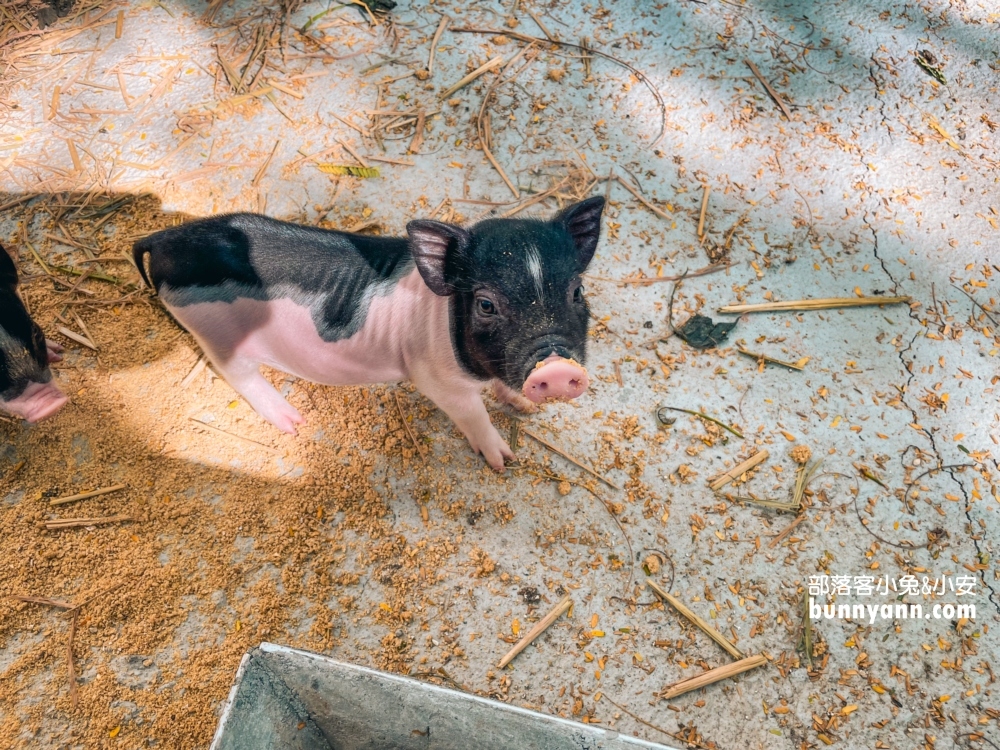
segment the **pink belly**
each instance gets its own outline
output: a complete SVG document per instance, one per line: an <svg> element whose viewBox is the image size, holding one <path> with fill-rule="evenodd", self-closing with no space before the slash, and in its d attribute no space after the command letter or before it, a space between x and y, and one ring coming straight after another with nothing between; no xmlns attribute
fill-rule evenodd
<svg viewBox="0 0 1000 750"><path fill-rule="evenodd" d="M266 301L239 298L232 302L206 302L168 309L202 344L210 358L224 369L227 363L235 359L260 363L314 382L330 385L357 385L379 382L395 382L406 378L405 365L397 347L393 346L392 315L392 295L372 299L364 326L350 338L332 342L324 341L319 335L308 307L286 298Z"/></svg>

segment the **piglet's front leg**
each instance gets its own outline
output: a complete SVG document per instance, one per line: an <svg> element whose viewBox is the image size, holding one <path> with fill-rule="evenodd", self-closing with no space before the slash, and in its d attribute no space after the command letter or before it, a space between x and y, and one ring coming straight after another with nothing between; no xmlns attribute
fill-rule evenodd
<svg viewBox="0 0 1000 750"><path fill-rule="evenodd" d="M505 465L505 460L514 458L514 454L491 422L478 388L463 386L449 388L449 384L413 377L416 386L452 419L466 437L474 451L482 455L490 466L498 472L503 472Z"/></svg>
<svg viewBox="0 0 1000 750"><path fill-rule="evenodd" d="M538 411L538 406L520 393L510 388L500 380L493 380L493 391L496 398L499 402L510 406L520 412L525 413L534 413Z"/></svg>

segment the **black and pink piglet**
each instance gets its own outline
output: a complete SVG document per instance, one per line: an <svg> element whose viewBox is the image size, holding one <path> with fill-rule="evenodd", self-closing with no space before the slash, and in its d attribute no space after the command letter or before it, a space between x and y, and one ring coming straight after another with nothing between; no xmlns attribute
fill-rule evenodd
<svg viewBox="0 0 1000 750"><path fill-rule="evenodd" d="M581 278L598 246L604 199L597 196L567 207L550 220L487 219L469 228L433 221L410 221L405 238L366 236L287 223L252 214L234 214L198 220L154 234L134 244L134 258L147 283L151 283L172 315L195 337L219 373L269 422L290 434L305 420L258 371L262 364L323 385L353 385L410 380L457 424L474 448L498 471L513 454L490 420L480 392L489 383L500 400L526 410L546 399L575 399L589 387L585 363L589 315Z"/></svg>

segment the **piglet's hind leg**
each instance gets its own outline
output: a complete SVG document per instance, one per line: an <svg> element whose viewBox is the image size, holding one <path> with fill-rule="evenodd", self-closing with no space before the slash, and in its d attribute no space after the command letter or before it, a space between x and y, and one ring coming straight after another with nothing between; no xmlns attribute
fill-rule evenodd
<svg viewBox="0 0 1000 750"><path fill-rule="evenodd" d="M305 420L300 414L259 372L259 363L236 357L221 367L213 359L213 363L229 385L241 395L259 415L283 432L296 435L296 425L304 424Z"/></svg>
<svg viewBox="0 0 1000 750"><path fill-rule="evenodd" d="M167 309L192 334L215 369L251 406L262 417L283 432L296 435L296 425L304 424L305 420L259 372L260 362L232 350L230 342L245 336L247 326L263 325L267 320L239 320L229 305L198 312L198 306L176 307L167 304Z"/></svg>

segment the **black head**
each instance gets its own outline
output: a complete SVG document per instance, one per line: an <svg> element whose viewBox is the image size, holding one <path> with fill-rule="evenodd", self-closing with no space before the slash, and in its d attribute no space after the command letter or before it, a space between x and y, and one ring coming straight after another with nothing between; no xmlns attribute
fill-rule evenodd
<svg viewBox="0 0 1000 750"><path fill-rule="evenodd" d="M0 246L0 401L10 401L19 396L31 382L48 382L52 378L48 365L48 355L44 335L40 329L29 316L16 290L18 276L16 267L4 248Z"/></svg>
<svg viewBox="0 0 1000 750"><path fill-rule="evenodd" d="M489 219L468 228L432 221L412 221L407 226L411 252L425 283L436 294L451 297L452 339L460 362L470 373L483 378L496 378L518 391L535 365L553 353L585 363L589 312L580 277L592 260L599 239L604 197L594 197L565 208L551 220Z"/></svg>

